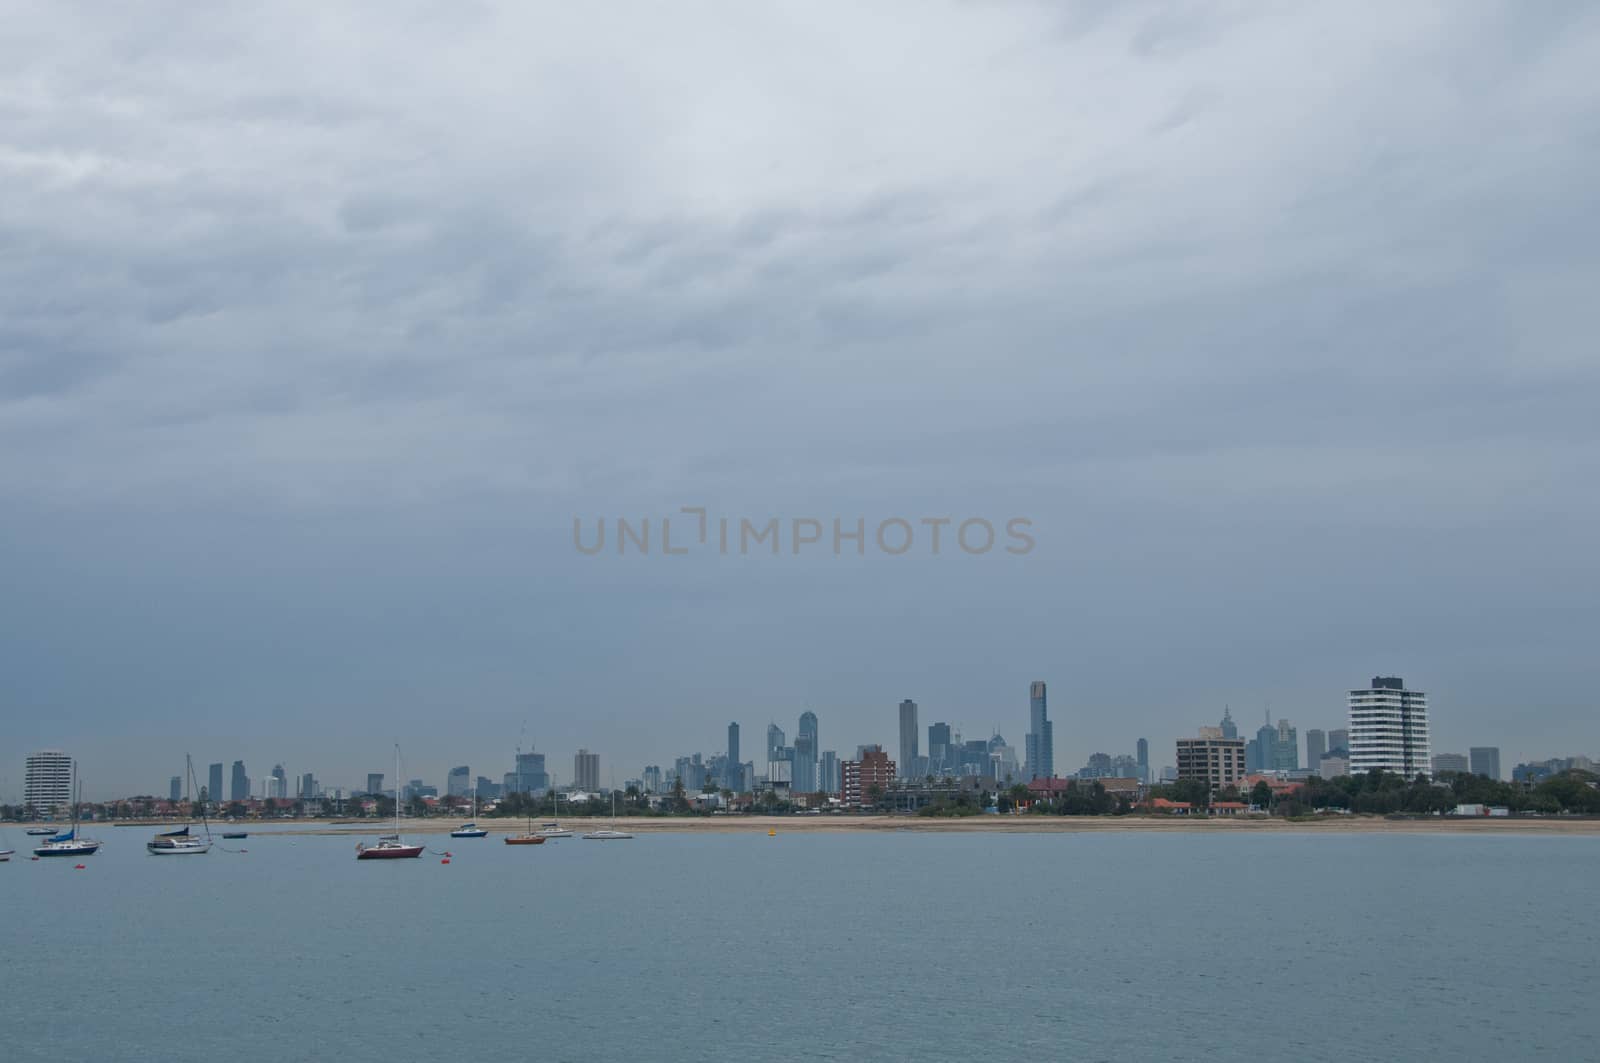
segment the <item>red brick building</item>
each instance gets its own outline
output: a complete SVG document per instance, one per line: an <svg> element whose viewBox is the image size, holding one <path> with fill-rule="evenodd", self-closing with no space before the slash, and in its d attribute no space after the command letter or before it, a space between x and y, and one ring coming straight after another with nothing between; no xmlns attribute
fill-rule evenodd
<svg viewBox="0 0 1600 1063"><path fill-rule="evenodd" d="M872 747L863 751L861 760L841 762L841 802L847 806L873 805L877 803L874 793L887 792L896 776L896 765L880 747Z"/></svg>

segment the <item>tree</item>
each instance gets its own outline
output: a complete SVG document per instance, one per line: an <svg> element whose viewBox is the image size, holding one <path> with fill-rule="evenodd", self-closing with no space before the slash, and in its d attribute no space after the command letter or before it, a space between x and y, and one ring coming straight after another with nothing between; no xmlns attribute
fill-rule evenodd
<svg viewBox="0 0 1600 1063"><path fill-rule="evenodd" d="M1255 806L1264 810L1269 809L1272 801L1272 789L1265 780L1260 780L1252 788L1250 792L1250 803Z"/></svg>

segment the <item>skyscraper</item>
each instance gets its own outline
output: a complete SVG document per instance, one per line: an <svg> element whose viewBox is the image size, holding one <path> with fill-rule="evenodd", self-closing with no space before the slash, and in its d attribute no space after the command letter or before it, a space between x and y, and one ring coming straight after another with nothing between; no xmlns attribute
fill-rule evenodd
<svg viewBox="0 0 1600 1063"><path fill-rule="evenodd" d="M574 785L576 789L588 792L598 791L600 787L600 778L599 755L580 748L574 757ZM693 791L698 793L698 787L691 787L686 780L685 786Z"/></svg>
<svg viewBox="0 0 1600 1063"><path fill-rule="evenodd" d="M1220 723L1222 737L1230 739L1237 738L1238 736L1237 726L1231 717L1231 708L1226 705L1224 715Z"/></svg>
<svg viewBox="0 0 1600 1063"><path fill-rule="evenodd" d="M288 793L287 776L285 769L281 764L276 764L270 774L270 784L267 795L268 797L280 799L286 798Z"/></svg>
<svg viewBox="0 0 1600 1063"><path fill-rule="evenodd" d="M1306 733L1306 741L1307 757L1305 766L1313 772L1318 770L1321 758L1327 749L1325 732L1319 729L1309 729Z"/></svg>
<svg viewBox="0 0 1600 1063"><path fill-rule="evenodd" d="M840 787L840 763L837 753L832 750L822 751L819 760L819 790L830 794L839 792Z"/></svg>
<svg viewBox="0 0 1600 1063"><path fill-rule="evenodd" d="M182 776L174 776L170 777L169 786L169 800L176 803L182 799L182 787L183 783Z"/></svg>
<svg viewBox="0 0 1600 1063"><path fill-rule="evenodd" d="M1328 752L1342 750L1348 753L1350 742L1350 735L1348 729L1333 729L1328 732Z"/></svg>
<svg viewBox="0 0 1600 1063"><path fill-rule="evenodd" d="M1297 731L1287 720L1280 719L1276 730L1272 768L1277 771L1296 771L1299 767L1299 747Z"/></svg>
<svg viewBox="0 0 1600 1063"><path fill-rule="evenodd" d="M250 783L243 760L235 760L231 767L229 799L236 802L240 802L250 799Z"/></svg>
<svg viewBox="0 0 1600 1063"><path fill-rule="evenodd" d="M1277 770L1277 756L1278 729L1272 726L1269 713L1266 722L1256 733L1254 741L1256 749L1256 762L1253 770L1264 772Z"/></svg>
<svg viewBox="0 0 1600 1063"><path fill-rule="evenodd" d="M786 760L785 750L786 744L786 737L784 731L774 723L769 723L767 730L767 762Z"/></svg>
<svg viewBox="0 0 1600 1063"><path fill-rule="evenodd" d="M905 699L899 704L899 755L898 766L902 773L909 773L915 770L915 765L919 755L918 708L916 701Z"/></svg>
<svg viewBox="0 0 1600 1063"><path fill-rule="evenodd" d="M737 793L742 791L742 767L740 759L740 730L737 722L731 722L728 726L727 751L724 766L723 787Z"/></svg>
<svg viewBox="0 0 1600 1063"><path fill-rule="evenodd" d="M1469 747L1469 764L1471 773L1484 776L1497 781L1501 780L1500 767L1500 751L1498 747Z"/></svg>
<svg viewBox="0 0 1600 1063"><path fill-rule="evenodd" d="M446 797L466 797L470 795L471 787L471 779L470 766L464 765L451 768L447 774Z"/></svg>
<svg viewBox="0 0 1600 1063"><path fill-rule="evenodd" d="M550 778L546 768L546 756L531 749L526 752L518 752L515 757L515 769L510 775L509 787L511 793L542 793L550 789Z"/></svg>
<svg viewBox="0 0 1600 1063"><path fill-rule="evenodd" d="M943 722L938 722L928 727L928 773L940 776L950 774L959 768L951 749L952 734L950 724Z"/></svg>
<svg viewBox="0 0 1600 1063"><path fill-rule="evenodd" d="M223 775L224 765L220 762L209 764L208 783L206 797L209 802L222 802L224 793L223 784Z"/></svg>
<svg viewBox="0 0 1600 1063"><path fill-rule="evenodd" d="M1463 754L1453 753L1440 753L1434 755L1431 759L1432 772L1436 775L1447 772L1458 773L1469 773L1469 757Z"/></svg>
<svg viewBox="0 0 1600 1063"><path fill-rule="evenodd" d="M320 796L319 787L313 773L307 772L301 778L299 786L299 797L303 800L314 800Z"/></svg>
<svg viewBox="0 0 1600 1063"><path fill-rule="evenodd" d="M1138 777L1142 783L1148 784L1150 780L1149 757L1148 758L1149 744L1147 739L1142 737L1137 740L1135 761L1138 769Z"/></svg>
<svg viewBox="0 0 1600 1063"><path fill-rule="evenodd" d="M1030 729L1025 738L1025 773L1029 779L1054 778L1053 751L1053 724L1047 718L1046 685L1044 681L1034 681L1030 687Z"/></svg>
<svg viewBox="0 0 1600 1063"><path fill-rule="evenodd" d="M794 748L794 764L792 776L792 789L798 793L813 793L820 789L817 773L818 757L818 719L812 711L805 711L800 717Z"/></svg>
<svg viewBox="0 0 1600 1063"><path fill-rule="evenodd" d="M384 793L384 773L370 773L367 775L366 792L370 795L379 795Z"/></svg>
<svg viewBox="0 0 1600 1063"><path fill-rule="evenodd" d="M27 755L25 762L24 803L42 813L52 813L71 804L73 767L71 757L60 750L45 750Z"/></svg>
<svg viewBox="0 0 1600 1063"><path fill-rule="evenodd" d="M1371 687L1349 691L1350 774L1358 775L1377 770L1395 773L1409 779L1430 775L1430 749L1426 694L1420 691L1407 690L1401 677L1373 677Z"/></svg>

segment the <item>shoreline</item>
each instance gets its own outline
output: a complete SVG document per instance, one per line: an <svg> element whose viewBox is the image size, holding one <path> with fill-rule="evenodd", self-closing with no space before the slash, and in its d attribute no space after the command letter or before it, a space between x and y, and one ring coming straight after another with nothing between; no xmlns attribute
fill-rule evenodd
<svg viewBox="0 0 1600 1063"><path fill-rule="evenodd" d="M873 815L855 816L740 816L719 817L618 817L616 827L639 834L756 833L823 833L902 832L1036 834L1108 832L1351 833L1490 833L1546 835L1600 835L1600 817L1480 818L1445 818L1390 819L1382 817L1332 816L1306 820L1290 820L1274 817L1099 816L979 816L960 818ZM253 821L212 826L216 836L226 829L280 836L378 834L393 832L392 820L311 820ZM401 830L404 834L446 836L460 825L455 819L403 820ZM173 829L181 821L105 821L80 825L80 829L132 828ZM478 824L493 836L521 833L527 826L524 820L479 819ZM612 825L609 817L564 818L561 824L578 834ZM53 824L13 824L18 829Z"/></svg>

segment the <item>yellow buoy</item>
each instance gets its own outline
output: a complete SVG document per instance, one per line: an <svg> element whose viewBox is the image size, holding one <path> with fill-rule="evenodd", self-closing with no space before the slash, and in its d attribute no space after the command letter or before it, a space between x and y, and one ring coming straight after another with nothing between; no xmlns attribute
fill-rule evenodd
<svg viewBox="0 0 1600 1063"><path fill-rule="evenodd" d="M775 837L776 833L775 829L769 829L769 837Z"/></svg>

